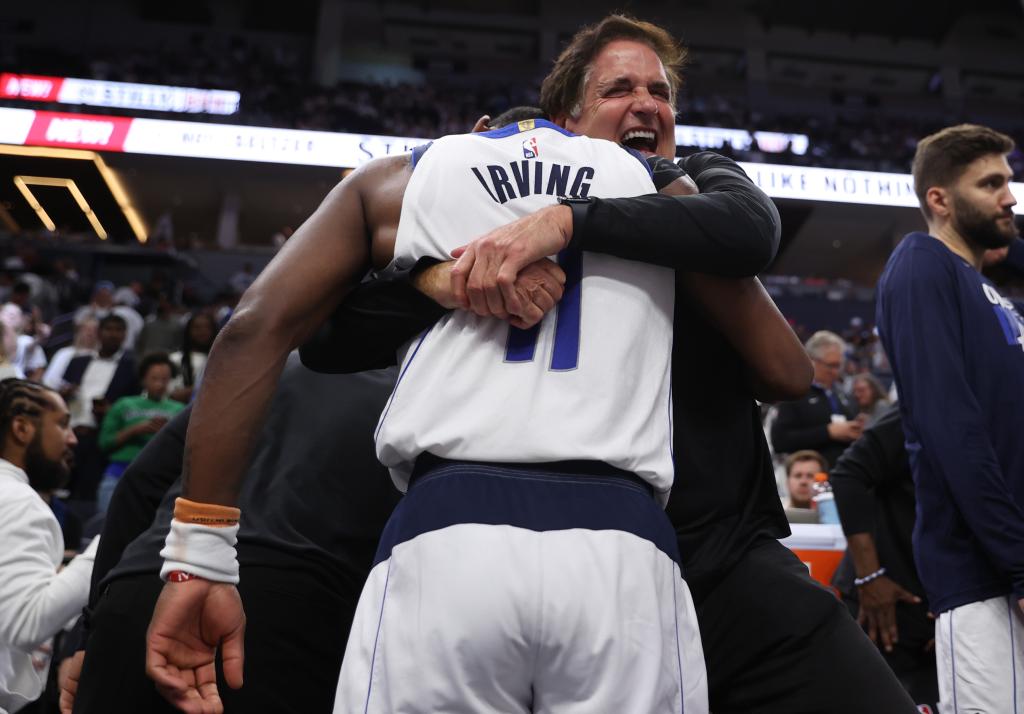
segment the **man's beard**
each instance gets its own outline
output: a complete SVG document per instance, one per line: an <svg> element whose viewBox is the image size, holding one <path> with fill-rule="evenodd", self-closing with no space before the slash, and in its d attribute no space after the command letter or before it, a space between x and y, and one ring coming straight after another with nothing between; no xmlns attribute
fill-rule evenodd
<svg viewBox="0 0 1024 714"><path fill-rule="evenodd" d="M953 193L953 205L954 211L953 226L962 237L970 244L976 245L986 249L994 249L1006 247L1017 237L1018 232L1011 212L1010 220L1004 228L997 222L1001 216L993 218L985 214L960 195Z"/></svg>
<svg viewBox="0 0 1024 714"><path fill-rule="evenodd" d="M71 471L63 459L53 460L49 459L44 455L38 435L29 445L26 451L25 462L25 469L31 487L38 492L47 492L63 488L67 483Z"/></svg>

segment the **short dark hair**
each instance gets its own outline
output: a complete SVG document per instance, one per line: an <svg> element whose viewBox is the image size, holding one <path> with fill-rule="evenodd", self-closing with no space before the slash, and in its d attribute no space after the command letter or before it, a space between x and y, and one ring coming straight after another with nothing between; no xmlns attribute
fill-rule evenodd
<svg viewBox="0 0 1024 714"><path fill-rule="evenodd" d="M1008 136L985 126L969 124L961 124L943 129L920 140L917 146L912 165L914 188L922 212L927 220L931 218L931 211L927 205L927 191L933 187L948 187L960 177L968 165L979 158L993 154L1006 155L1014 149L1014 141Z"/></svg>
<svg viewBox="0 0 1024 714"><path fill-rule="evenodd" d="M176 369L174 364L166 352L152 352L145 355L139 363L138 370L138 376L140 381L145 379L147 373L153 366L160 365L167 365L171 372L172 377L176 375Z"/></svg>
<svg viewBox="0 0 1024 714"><path fill-rule="evenodd" d="M499 115L487 124L492 129L499 129L507 125L523 121L541 119L547 118L544 112L539 107L525 106L518 106L509 109Z"/></svg>
<svg viewBox="0 0 1024 714"><path fill-rule="evenodd" d="M101 329L107 324L116 323L122 327L120 328L127 330L127 321L122 317L114 313L110 313L101 318L98 323L98 328Z"/></svg>
<svg viewBox="0 0 1024 714"><path fill-rule="evenodd" d="M788 477L794 464L803 461L815 461L819 464L821 471L827 471L829 467L828 463L824 456L818 452L813 450L806 449L794 452L787 457L785 463L785 470Z"/></svg>
<svg viewBox="0 0 1024 714"><path fill-rule="evenodd" d="M576 116L583 103L584 86L589 75L589 68L594 59L606 45L615 40L633 40L648 45L658 56L664 67L671 92L670 101L674 106L678 89L682 80L681 72L687 57L687 50L665 30L651 23L623 14L612 14L594 25L585 27L578 31L557 59L551 71L543 81L539 99L541 108L549 117Z"/></svg>

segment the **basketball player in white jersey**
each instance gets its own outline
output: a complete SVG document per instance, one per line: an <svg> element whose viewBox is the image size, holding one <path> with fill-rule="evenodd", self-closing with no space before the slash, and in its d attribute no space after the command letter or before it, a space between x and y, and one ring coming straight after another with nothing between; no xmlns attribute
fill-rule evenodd
<svg viewBox="0 0 1024 714"><path fill-rule="evenodd" d="M559 711L584 702L594 711L706 711L706 682L695 614L679 570L674 531L662 509L672 483L670 375L674 271L603 255L565 251L558 258L566 273L566 290L556 312L529 332L465 311L450 312L409 349L397 387L377 429L378 454L402 489L412 485L386 529L359 606L343 665L335 711ZM417 161L405 195L395 250L398 266L426 257L441 259L473 237L567 196L621 197L655 191L646 161L614 143L574 135L540 119L484 134L447 137L435 142ZM524 425L513 434L504 428L507 418Z"/></svg>
<svg viewBox="0 0 1024 714"><path fill-rule="evenodd" d="M185 492L189 499L176 514L178 525L166 553L165 577L173 581L165 589L149 633L148 669L166 696L187 711L219 711L212 660L217 646L221 646L226 680L233 686L241 685L241 639L245 621L235 591L230 585L237 577L230 546L238 514L228 506L236 499L239 475L252 436L279 371L278 361L331 311L371 259L379 266L388 260L398 198L408 179L408 159L394 158L368 165L340 185L254 284L212 354L204 390L197 403L190 440ZM651 493L668 485L657 464L664 459L656 455L636 459L636 471L647 471L643 480L607 463L595 477L593 462L585 465L562 464L573 476L554 483L572 487L548 516L561 517L577 508L576 491L609 487L617 507L606 514L595 508L582 509L587 513L626 518L620 529L598 521L599 533L610 531L615 538L645 541L657 574L646 573L640 586L650 601L664 593L664 584L671 582L673 595L680 595L678 578L659 577L676 568L670 556L672 545L662 543L656 514L637 518L638 509L648 510L654 503ZM683 682L683 651L676 646L676 676L663 670L672 662L659 660L660 672L643 672L648 681L658 681L646 697L682 697L681 688L700 697L699 669L687 667L692 677ZM663 609L651 607L634 613L633 628L621 632L625 642L647 639L643 633L659 632L659 648L667 631L673 638L679 627L668 629ZM560 602L567 609L556 618L562 624L595 620L605 593L589 589L580 597ZM601 685L589 680L573 683L572 678L559 677L559 683L541 688L550 696L573 700L586 696L579 687ZM629 669L619 652L601 646L602 666L612 669ZM589 636L590 624L579 630L569 627L561 631L563 644L574 644L574 635ZM482 597L512 594L507 578L483 583L499 589ZM623 597L622 589L632 586L631 578L617 578L609 602ZM445 480L420 478L411 490L415 493ZM614 708L618 692L603 691L594 695ZM494 691L481 687L486 696L524 696L523 691ZM614 617L605 617L603 632L624 626ZM521 680L525 673L521 657L510 673ZM643 521L649 529L645 537L629 531ZM571 174L572 185L579 178L578 191L582 191L586 172ZM543 338L554 355L558 332L553 334ZM603 557L601 548L573 552L578 560L593 552ZM506 667L500 656L490 659L490 671ZM616 148L629 167L644 167ZM523 356L518 350L532 339L520 339L511 356ZM488 479L474 478L470 487L487 487ZM496 365L513 369L525 366L512 360ZM579 660L561 662L569 670L578 671ZM527 706L543 711L543 701L531 700ZM572 415L585 420L587 403ZM625 366L619 379L635 379ZM667 395L658 412L669 413ZM440 692L436 696L462 696L456 691ZM502 637L500 642L514 646L517 639ZM389 542L408 544L392 533ZM452 683L450 678L441 677L437 687ZM230 406L232 419L225 419L222 411ZM587 570L605 567L597 560L591 564ZM515 630L520 638L538 633ZM557 659L557 647L543 653ZM596 395L605 386L599 383L592 388ZM505 503L501 499L484 499L485 503ZM472 658L462 657L461 664L468 667ZM459 551L453 551L447 561L459 558ZM387 700L375 706L391 707ZM547 478L536 479L548 486Z"/></svg>

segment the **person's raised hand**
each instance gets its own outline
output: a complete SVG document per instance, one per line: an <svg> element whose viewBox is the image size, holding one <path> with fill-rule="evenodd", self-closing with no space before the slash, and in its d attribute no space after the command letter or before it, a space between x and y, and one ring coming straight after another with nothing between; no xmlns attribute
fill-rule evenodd
<svg viewBox="0 0 1024 714"><path fill-rule="evenodd" d="M234 585L198 579L177 583L166 583L157 602L147 635L146 672L166 699L186 714L222 714L223 704L217 689L215 658L219 646L225 682L232 688L241 688L243 681L243 645L245 618L240 597Z"/></svg>
<svg viewBox="0 0 1024 714"><path fill-rule="evenodd" d="M453 251L452 257L458 259L451 274L454 297L461 306L479 315L522 315L525 309L515 288L515 280L521 269L539 259L554 255L567 246L572 236L572 214L569 206L557 205L543 208L531 214L496 229Z"/></svg>
<svg viewBox="0 0 1024 714"><path fill-rule="evenodd" d="M859 587L858 592L860 607L858 615L858 622L866 631L870 639L887 652L891 652L894 644L898 643L898 632L896 620L896 603L901 602L916 604L922 602L919 597L908 591L886 576L880 576L875 579Z"/></svg>

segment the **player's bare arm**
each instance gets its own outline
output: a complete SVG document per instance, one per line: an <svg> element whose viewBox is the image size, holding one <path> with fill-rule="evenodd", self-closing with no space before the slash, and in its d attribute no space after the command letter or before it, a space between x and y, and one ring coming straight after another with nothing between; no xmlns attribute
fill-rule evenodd
<svg viewBox="0 0 1024 714"><path fill-rule="evenodd" d="M372 201L377 191L394 187L408 176L408 156L373 161L336 186L244 295L237 310L211 350L203 389L196 403L187 437L182 496L197 503L233 506L236 501L253 440L257 434L288 353L323 321L371 264L390 255L387 230L373 231L368 222L366 205L387 209ZM225 679L232 688L242 686L244 614L236 588L229 583L198 578L165 585L155 609L147 637L147 671L163 695L183 711L198 714L215 714L224 710L216 686L215 657L218 647L223 653Z"/></svg>
<svg viewBox="0 0 1024 714"><path fill-rule="evenodd" d="M747 368L747 378L754 397L761 401L770 402L799 398L807 392L813 378L813 367L801 343L757 278L730 278L694 273L680 274L679 284L685 287L697 307L742 357Z"/></svg>

